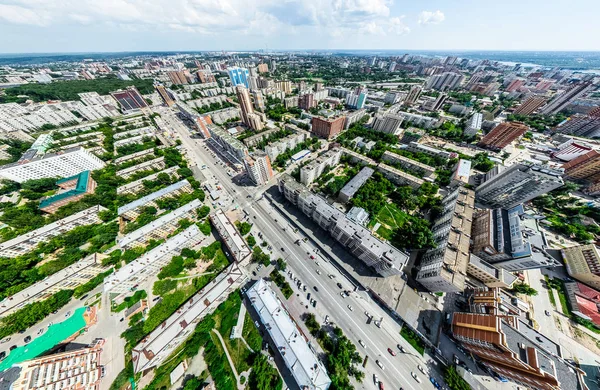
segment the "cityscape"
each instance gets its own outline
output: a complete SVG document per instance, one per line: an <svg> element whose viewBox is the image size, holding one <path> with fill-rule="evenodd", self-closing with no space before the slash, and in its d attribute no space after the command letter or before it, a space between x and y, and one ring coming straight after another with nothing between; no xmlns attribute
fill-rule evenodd
<svg viewBox="0 0 600 390"><path fill-rule="evenodd" d="M377 49L336 50L316 49L201 50L195 51L14 54L0 55L0 390L284 390L445 389L454 390L599 390L600 384L600 69L600 57L592 52L490 52ZM443 23L444 13L423 11L418 25Z"/></svg>

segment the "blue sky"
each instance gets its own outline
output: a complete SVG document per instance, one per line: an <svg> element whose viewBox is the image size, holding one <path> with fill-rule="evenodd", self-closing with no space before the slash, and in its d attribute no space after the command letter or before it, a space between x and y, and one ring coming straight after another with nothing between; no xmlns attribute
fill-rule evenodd
<svg viewBox="0 0 600 390"><path fill-rule="evenodd" d="M157 50L238 50L273 49L372 49L453 50L600 50L600 25L593 17L600 14L600 1L596 0L478 0L207 0L0 0L0 53L36 52L136 51Z"/></svg>

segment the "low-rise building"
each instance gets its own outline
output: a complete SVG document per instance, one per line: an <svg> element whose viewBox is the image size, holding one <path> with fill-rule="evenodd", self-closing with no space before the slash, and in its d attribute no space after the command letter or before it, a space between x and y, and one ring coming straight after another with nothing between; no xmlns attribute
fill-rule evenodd
<svg viewBox="0 0 600 390"><path fill-rule="evenodd" d="M349 149L341 147L340 150L341 150L343 155L349 158L350 162L354 164L356 163L360 163L362 165L376 166L377 162L374 160L361 154L355 152Z"/></svg>
<svg viewBox="0 0 600 390"><path fill-rule="evenodd" d="M509 289L517 278L517 277L502 268L498 268L493 265L486 262L475 255L471 253L467 269L467 274L480 281L488 287L499 287Z"/></svg>
<svg viewBox="0 0 600 390"><path fill-rule="evenodd" d="M347 203L354 195L367 180L371 177L374 172L372 168L367 167L363 167L359 173L355 176L341 189L338 197L339 201L343 203Z"/></svg>
<svg viewBox="0 0 600 390"><path fill-rule="evenodd" d="M117 195L126 194L134 194L140 191L145 188L144 181L152 181L156 179L160 174L164 174L168 175L171 179L179 177L176 170L181 169L177 166L174 166L147 176L140 179L124 185L117 188Z"/></svg>
<svg viewBox="0 0 600 390"><path fill-rule="evenodd" d="M135 174L135 173L149 170L158 169L164 169L166 165L165 162L164 156L162 156L145 162L143 162L137 165L120 170L116 172L116 176L118 176L124 179L127 179Z"/></svg>
<svg viewBox="0 0 600 390"><path fill-rule="evenodd" d="M566 266L567 271L570 276L595 289L600 290L600 252L594 244L588 244L561 249L561 253Z"/></svg>
<svg viewBox="0 0 600 390"><path fill-rule="evenodd" d="M108 270L108 267L102 266L101 259L107 256L96 253L90 255L83 259L18 292L11 296L7 297L0 302L0 317L5 317L21 309L27 305L44 300L48 298L59 291L68 289L72 290L94 278L99 274Z"/></svg>
<svg viewBox="0 0 600 390"><path fill-rule="evenodd" d="M377 164L377 170L383 174L386 178L397 185L408 185L416 189L420 187L425 181L424 180L409 174L405 172L390 166L383 163Z"/></svg>
<svg viewBox="0 0 600 390"><path fill-rule="evenodd" d="M157 208L159 208L156 201L169 197L174 197L186 193L190 193L194 191L190 183L185 179L168 186L118 208L118 215L124 221L135 221L141 212L143 207L151 206Z"/></svg>
<svg viewBox="0 0 600 390"><path fill-rule="evenodd" d="M61 188L60 192L52 196L46 198L41 201L39 205L39 209L45 212L52 214L56 212L61 207L67 204L77 201L87 195L93 194L97 185L93 179L90 171L83 171L80 174L62 179L55 183Z"/></svg>
<svg viewBox="0 0 600 390"><path fill-rule="evenodd" d="M469 181L471 173L471 160L460 159L457 163L452 176L450 186L456 186L469 184Z"/></svg>
<svg viewBox="0 0 600 390"><path fill-rule="evenodd" d="M434 157L434 156L442 158L449 159L453 157L453 153L440 149L439 149L416 142L410 142L405 149L408 151L415 153L422 153Z"/></svg>
<svg viewBox="0 0 600 390"><path fill-rule="evenodd" d="M334 167L339 164L342 152L340 148L336 148L327 151L308 164L301 167L300 172L300 180L304 185L308 185L318 178L322 174L326 167Z"/></svg>
<svg viewBox="0 0 600 390"><path fill-rule="evenodd" d="M246 279L244 272L240 269L237 263L232 263L212 281L184 303L181 307L132 349L133 369L135 373L144 372L163 363L193 332L197 324L204 318L211 313L233 292L238 289Z"/></svg>
<svg viewBox="0 0 600 390"><path fill-rule="evenodd" d="M317 353L311 346L306 336L300 331L300 327L293 321L284 305L277 297L275 293L264 279L260 279L250 288L246 292L247 297L269 336L273 346L273 350L279 351L282 360L291 374L299 389L312 390L327 390L331 382L326 370Z"/></svg>
<svg viewBox="0 0 600 390"><path fill-rule="evenodd" d="M223 242L226 246L229 252L237 262L242 262L246 260L251 256L252 252L241 235L237 230L234 225L221 209L218 209L209 216L211 222L219 234Z"/></svg>
<svg viewBox="0 0 600 390"><path fill-rule="evenodd" d="M429 249L423 254L416 279L431 292L459 292L464 291L469 257L470 234L474 208L474 192L463 187L459 187L446 195L442 201L442 213L435 221L431 229L436 245L434 249Z"/></svg>
<svg viewBox="0 0 600 390"><path fill-rule="evenodd" d="M195 221L197 216L196 209L202 206L202 202L195 198L193 201L184 205L138 229L117 240L117 245L122 249L128 249L145 245L151 240L158 240L165 239L179 228L179 222L184 219Z"/></svg>
<svg viewBox="0 0 600 390"><path fill-rule="evenodd" d="M95 224L102 222L98 215L102 211L108 211L104 207L97 205L84 210L32 231L19 236L10 240L0 243L0 257L16 257L28 253L37 247L39 243L48 241L54 237L61 235L79 226Z"/></svg>
<svg viewBox="0 0 600 390"><path fill-rule="evenodd" d="M417 161L400 155L392 152L386 151L382 156L383 160L392 164L398 164L403 167L409 170L418 172L420 174L424 177L430 177L435 175L435 168Z"/></svg>

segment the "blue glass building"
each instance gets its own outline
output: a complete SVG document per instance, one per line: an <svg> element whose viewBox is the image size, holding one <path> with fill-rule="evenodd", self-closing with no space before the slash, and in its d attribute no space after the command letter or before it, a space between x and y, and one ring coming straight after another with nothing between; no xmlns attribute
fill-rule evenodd
<svg viewBox="0 0 600 390"><path fill-rule="evenodd" d="M249 88L249 73L248 69L244 68L236 67L231 67L227 69L231 82L234 87L238 85L243 85L247 88Z"/></svg>

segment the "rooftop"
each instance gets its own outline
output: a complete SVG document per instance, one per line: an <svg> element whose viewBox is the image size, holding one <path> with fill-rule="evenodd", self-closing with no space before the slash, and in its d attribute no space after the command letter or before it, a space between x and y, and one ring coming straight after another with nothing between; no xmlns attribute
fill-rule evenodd
<svg viewBox="0 0 600 390"><path fill-rule="evenodd" d="M65 199L87 193L90 174L90 170L84 171L77 175L61 179L56 182L57 185L73 180L77 180L76 184L74 188L57 194L53 196L46 198L40 202L39 207L41 209L45 208L56 202L61 201Z"/></svg>
<svg viewBox="0 0 600 390"><path fill-rule="evenodd" d="M236 261L241 261L251 254L251 251L242 236L240 235L235 227L221 209L217 209L211 216L211 220L221 237L224 241Z"/></svg>
<svg viewBox="0 0 600 390"><path fill-rule="evenodd" d="M137 200L118 208L118 215L121 215L132 210L134 210L146 204L162 197L180 189L187 186L190 186L190 183L185 179L184 179L160 190L152 193Z"/></svg>

